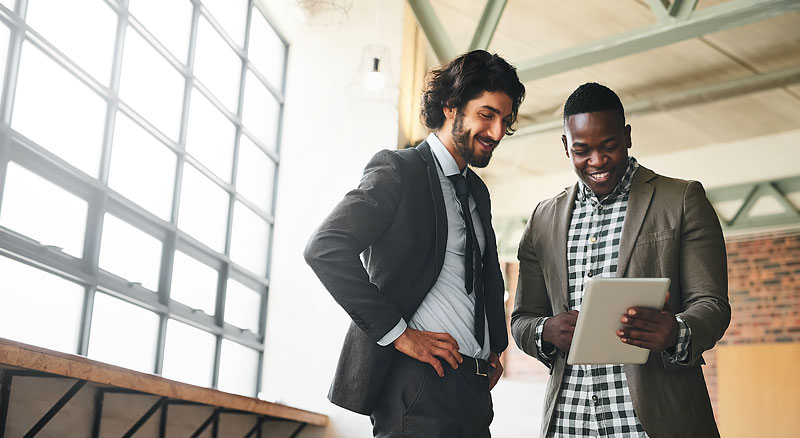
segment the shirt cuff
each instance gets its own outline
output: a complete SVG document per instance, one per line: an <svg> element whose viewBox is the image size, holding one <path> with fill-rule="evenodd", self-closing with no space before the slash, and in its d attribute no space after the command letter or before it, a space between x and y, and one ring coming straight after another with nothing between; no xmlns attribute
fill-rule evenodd
<svg viewBox="0 0 800 438"><path fill-rule="evenodd" d="M675 347L665 350L662 354L673 363L687 365L689 356L691 340L691 329L687 323L680 316L676 315L676 320L678 327L678 337Z"/></svg>
<svg viewBox="0 0 800 438"><path fill-rule="evenodd" d="M377 342L379 346L385 347L395 341L407 328L407 324L404 319L401 318L394 328L392 329Z"/></svg>
<svg viewBox="0 0 800 438"><path fill-rule="evenodd" d="M539 354L543 357L549 360L555 356L556 350L555 346L551 346L551 348L545 350L543 343L543 328L546 321L549 317L545 317L540 320L537 324L535 328L534 337L534 341Z"/></svg>

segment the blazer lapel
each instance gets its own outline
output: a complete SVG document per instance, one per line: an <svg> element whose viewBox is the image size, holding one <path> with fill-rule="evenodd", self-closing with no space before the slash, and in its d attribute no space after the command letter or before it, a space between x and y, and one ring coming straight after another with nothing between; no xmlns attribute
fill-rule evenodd
<svg viewBox="0 0 800 438"><path fill-rule="evenodd" d="M654 188L648 182L655 177L655 173L641 165L634 175L630 191L627 210L622 233L620 247L620 252L618 262L617 277L624 277L631 255L632 251L653 196Z"/></svg>
<svg viewBox="0 0 800 438"><path fill-rule="evenodd" d="M494 244L496 245L495 238L491 224L491 215L488 198L484 196L478 196L479 193L475 179L479 177L470 169L467 170L467 179L470 191L476 204L476 209L480 218L488 246ZM490 252L485 250L484 250L484 256Z"/></svg>
<svg viewBox="0 0 800 438"><path fill-rule="evenodd" d="M569 227L577 193L577 183L566 190L556 201L556 213L553 217L554 222L552 228L554 232L553 242L554 246L553 250L554 260L557 260L556 267L565 303L569 303L568 276L567 240Z"/></svg>
<svg viewBox="0 0 800 438"><path fill-rule="evenodd" d="M414 149L416 149L425 163L427 169L427 173L434 210L436 228L435 239L435 244L436 268L437 276L443 265L446 249L448 228L447 230L447 219L443 195L436 165L432 152L426 141L424 141Z"/></svg>

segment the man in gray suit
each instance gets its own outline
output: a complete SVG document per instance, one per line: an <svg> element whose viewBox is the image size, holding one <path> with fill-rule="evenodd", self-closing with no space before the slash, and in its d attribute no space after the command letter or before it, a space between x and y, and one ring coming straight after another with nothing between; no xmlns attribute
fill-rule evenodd
<svg viewBox="0 0 800 438"><path fill-rule="evenodd" d="M520 348L549 367L551 375L545 399L541 436L568 437L719 437L701 367L704 362L701 355L722 337L730 321L725 246L718 219L699 182L674 179L653 173L627 154L631 146L631 125L626 125L623 107L617 95L605 86L589 82L576 89L565 103L563 146L578 177L578 183L553 198L538 203L529 221L519 246L520 275L511 325L512 335ZM671 280L670 291L663 310L632 308L619 318L624 327L616 333L622 342L651 350L644 365L566 365L566 354L570 347L586 280L595 277L666 277Z"/></svg>
<svg viewBox="0 0 800 438"><path fill-rule="evenodd" d="M504 288L491 221L489 193L481 179L466 166L485 167L502 137L510 133L525 93L514 68L500 57L476 49L433 71L422 97L422 120L432 132L418 147L397 151L382 150L368 162L359 186L347 194L313 234L304 252L305 258L326 288L352 318L328 398L339 406L371 417L375 437L488 437L493 414L490 391L502 373L499 357L508 344L504 310Z"/></svg>

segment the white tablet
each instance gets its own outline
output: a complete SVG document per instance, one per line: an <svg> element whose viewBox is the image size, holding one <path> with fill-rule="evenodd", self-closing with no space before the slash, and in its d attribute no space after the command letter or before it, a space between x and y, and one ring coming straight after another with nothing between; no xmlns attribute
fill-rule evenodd
<svg viewBox="0 0 800 438"><path fill-rule="evenodd" d="M670 282L669 278L595 278L587 281L583 298L567 361L569 365L584 364L643 364L647 361L649 350L639 347L623 343L616 334L616 330L625 327L619 320L629 307L639 307L657 309L662 309Z"/></svg>

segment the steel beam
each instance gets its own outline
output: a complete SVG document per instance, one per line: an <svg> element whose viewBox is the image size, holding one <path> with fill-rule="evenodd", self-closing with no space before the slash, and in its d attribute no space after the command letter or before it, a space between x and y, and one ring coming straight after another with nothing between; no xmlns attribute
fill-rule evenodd
<svg viewBox="0 0 800 438"><path fill-rule="evenodd" d="M680 20L685 20L689 18L693 13L696 7L698 0L673 0L672 4L669 8L669 15L674 18Z"/></svg>
<svg viewBox="0 0 800 438"><path fill-rule="evenodd" d="M496 30L497 26L507 2L507 0L487 0L486 6L476 29L469 50L481 49L487 49Z"/></svg>
<svg viewBox="0 0 800 438"><path fill-rule="evenodd" d="M551 53L517 64L520 79L525 82L645 51L726 29L777 16L787 12L800 10L800 3L796 0L732 0L722 4L695 12L688 19L660 22L653 25L598 40L565 50Z"/></svg>
<svg viewBox="0 0 800 438"><path fill-rule="evenodd" d="M645 0L645 1L658 21L663 21L669 18L669 0Z"/></svg>
<svg viewBox="0 0 800 438"><path fill-rule="evenodd" d="M645 114L660 111L672 110L698 104L706 103L762 91L800 84L800 66L773 72L749 76L707 86L680 91L656 97L642 99L625 105L626 116ZM552 120L519 126L515 134L515 138L560 129L564 126L561 117Z"/></svg>
<svg viewBox="0 0 800 438"><path fill-rule="evenodd" d="M12 376L11 372L4 370L2 373L2 386L0 389L0 438L4 438L5 434L6 424L10 401L10 397Z"/></svg>
<svg viewBox="0 0 800 438"><path fill-rule="evenodd" d="M414 13L418 23L422 29L431 45L439 61L442 62L448 61L456 56L456 51L434 11L429 0L407 0Z"/></svg>
<svg viewBox="0 0 800 438"><path fill-rule="evenodd" d="M149 410L145 412L143 416L123 435L123 438L129 438L133 437L136 432L148 421L153 414L158 411L167 400L167 397L160 397Z"/></svg>
<svg viewBox="0 0 800 438"><path fill-rule="evenodd" d="M79 391L87 382L84 380L78 380L51 408L24 436L24 438L34 438L47 424Z"/></svg>

